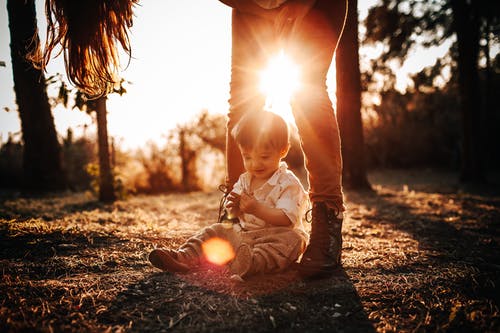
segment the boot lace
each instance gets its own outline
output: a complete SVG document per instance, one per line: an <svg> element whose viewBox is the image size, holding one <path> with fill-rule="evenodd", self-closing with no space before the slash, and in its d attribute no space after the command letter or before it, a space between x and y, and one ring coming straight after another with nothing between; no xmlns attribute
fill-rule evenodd
<svg viewBox="0 0 500 333"><path fill-rule="evenodd" d="M218 186L218 190L222 192L223 194L220 200L219 206L218 219L218 223L227 222L235 223L239 223L239 222L238 218L230 218L229 219L227 210L225 209L225 205L227 201L227 197L230 193L230 191L227 185L223 184L222 184Z"/></svg>
<svg viewBox="0 0 500 333"><path fill-rule="evenodd" d="M338 207L335 203L332 203L334 207L333 208L326 206L326 204L325 203L321 203L323 205L325 205L327 219L329 223L335 219L337 219L340 213L340 209ZM311 209L307 210L305 214L305 218L306 222L311 223L312 223L313 217L313 211L318 209L322 209L319 207L315 207L315 206L320 204L320 203L314 203L313 202L313 206Z"/></svg>

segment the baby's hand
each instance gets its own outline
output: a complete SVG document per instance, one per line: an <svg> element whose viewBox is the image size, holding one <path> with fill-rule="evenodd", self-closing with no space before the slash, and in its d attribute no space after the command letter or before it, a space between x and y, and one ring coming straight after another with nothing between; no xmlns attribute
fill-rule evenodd
<svg viewBox="0 0 500 333"><path fill-rule="evenodd" d="M242 212L250 214L254 214L259 204L259 202L252 196L245 192L241 194L240 198L239 207Z"/></svg>
<svg viewBox="0 0 500 333"><path fill-rule="evenodd" d="M226 207L229 208L238 207L240 202L240 195L234 192L230 192L226 199L227 200Z"/></svg>
<svg viewBox="0 0 500 333"><path fill-rule="evenodd" d="M240 212L240 195L234 192L231 192L227 197L226 199L227 201L225 206L233 216L238 216Z"/></svg>

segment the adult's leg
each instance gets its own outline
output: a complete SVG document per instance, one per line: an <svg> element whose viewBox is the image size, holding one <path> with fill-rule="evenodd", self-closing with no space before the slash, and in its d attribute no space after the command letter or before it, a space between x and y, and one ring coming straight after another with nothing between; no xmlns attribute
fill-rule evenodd
<svg viewBox="0 0 500 333"><path fill-rule="evenodd" d="M233 9L232 18L232 48L230 94L226 141L226 184L230 190L244 170L242 159L237 145L231 135L231 131L245 112L257 112L263 109L265 102L265 98L259 88L260 72L264 67L273 47L273 34L272 23L260 17Z"/></svg>
<svg viewBox="0 0 500 333"><path fill-rule="evenodd" d="M295 29L291 39L290 47L292 55L301 68L303 88L295 94L292 103L292 108L301 139L302 148L304 152L309 179L309 195L313 204L312 219L312 228L310 242L302 258L300 267L306 275L318 275L331 272L339 264L342 243L341 234L343 203L343 198L341 182L342 165L339 130L333 107L327 91L326 79L343 27L347 6L346 0L318 0L301 24Z"/></svg>
<svg viewBox="0 0 500 333"><path fill-rule="evenodd" d="M342 29L345 15L346 5L345 0L317 0L316 4L305 18L301 25L296 28L290 42L290 52L295 61L300 67L302 79L302 87L292 98L292 109L299 132L306 161L306 166L309 176L309 192L312 202L321 201L342 210L343 198L341 184L342 163L340 149L340 139L338 125L332 104L327 89L326 79Z"/></svg>

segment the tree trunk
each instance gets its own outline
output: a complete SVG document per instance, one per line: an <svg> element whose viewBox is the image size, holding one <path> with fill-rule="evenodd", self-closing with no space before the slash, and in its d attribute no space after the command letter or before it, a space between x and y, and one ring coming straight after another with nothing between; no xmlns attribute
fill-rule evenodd
<svg viewBox="0 0 500 333"><path fill-rule="evenodd" d="M188 154L186 144L186 133L185 129L181 128L180 130L179 128L179 154L181 158L181 182L183 191L188 191L189 185L189 175L188 162L189 162L188 158Z"/></svg>
<svg viewBox="0 0 500 333"><path fill-rule="evenodd" d="M462 119L462 161L460 179L463 182L480 182L484 181L481 149L482 145L480 138L481 110L481 97L479 85L478 64L479 40L479 23L478 14L473 1L468 5L466 0L452 0L454 27L457 36L458 52L458 60L457 58L459 78L460 104Z"/></svg>
<svg viewBox="0 0 500 333"><path fill-rule="evenodd" d="M32 63L26 58L39 42L36 19L35 5L34 0L7 0L11 45L11 53L15 93L21 122L22 135L24 144L23 161L23 172L24 176L23 185L26 189L43 191L64 189L66 185L66 178L62 168L61 149L58 141L53 118L47 96L45 78L43 72L34 68Z"/></svg>
<svg viewBox="0 0 500 333"><path fill-rule="evenodd" d="M494 137L495 127L495 121L494 112L495 108L494 101L492 66L490 54L491 33L493 12L491 11L487 11L484 26L484 33L485 44L483 50L485 58L486 58L484 100L484 111L481 125L482 141L485 145L483 152L483 162L484 168L483 172L487 172L487 167L494 161L493 157L497 149L497 143L493 140L489 139Z"/></svg>
<svg viewBox="0 0 500 333"><path fill-rule="evenodd" d="M371 187L367 179L365 163L363 129L361 115L361 88L358 47L359 49L358 32L357 0L350 0L348 3L348 14L345 29L336 53L337 109L337 117L339 124L342 146L343 168L343 184L346 188L359 189L370 189Z"/></svg>
<svg viewBox="0 0 500 333"><path fill-rule="evenodd" d="M107 127L107 117L106 96L97 98L96 103L96 108L97 124L98 144L99 166L99 200L105 202L111 202L116 200L113 183L113 176L110 163L110 154Z"/></svg>

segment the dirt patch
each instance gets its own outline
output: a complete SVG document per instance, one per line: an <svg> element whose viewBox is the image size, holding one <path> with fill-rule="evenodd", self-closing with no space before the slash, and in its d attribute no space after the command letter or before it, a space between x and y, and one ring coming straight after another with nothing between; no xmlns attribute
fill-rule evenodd
<svg viewBox="0 0 500 333"><path fill-rule="evenodd" d="M499 250L500 196L489 188L464 189L456 184L454 175L420 170L416 172L395 170L370 174L374 192L346 192L349 215L344 224L343 267L330 278L317 281L301 281L293 270L279 274L255 277L243 284L232 281L224 268L208 266L189 274L169 274L153 269L146 260L147 253L156 246L175 247L200 228L214 222L217 217L219 194L215 192L133 197L110 205L100 204L87 194L66 194L34 199L16 197L11 193L3 193L0 208L0 260L2 271L0 286L0 332L160 332L164 331L195 332L341 331L346 332L467 331L496 332L500 330L499 296L500 256Z"/></svg>

